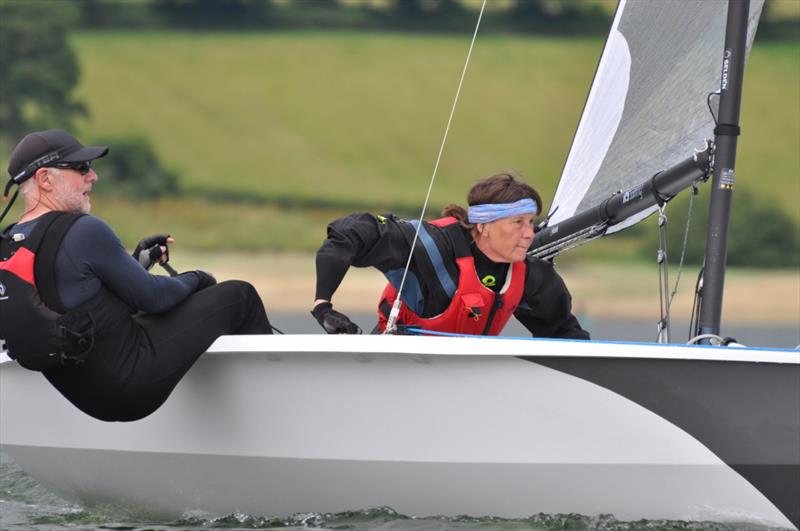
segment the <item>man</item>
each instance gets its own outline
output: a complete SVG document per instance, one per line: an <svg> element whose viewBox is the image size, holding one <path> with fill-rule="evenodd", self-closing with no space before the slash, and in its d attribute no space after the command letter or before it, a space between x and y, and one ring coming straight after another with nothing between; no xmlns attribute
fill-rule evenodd
<svg viewBox="0 0 800 531"><path fill-rule="evenodd" d="M8 169L11 179L5 193L15 183L24 200L24 211L18 223L3 231L0 268L0 337L4 338L10 355L28 368L42 371L46 378L79 409L100 420L132 421L142 418L159 408L189 368L219 335L273 333L262 302L251 284L240 281L216 282L213 276L203 271L190 271L170 277L152 275L146 270L158 261L166 262L168 235L143 239L133 256L128 255L116 235L104 221L89 215L92 186L99 179L90 162L108 154L108 147L85 147L67 132L52 130L32 133L23 138L11 154Z"/></svg>

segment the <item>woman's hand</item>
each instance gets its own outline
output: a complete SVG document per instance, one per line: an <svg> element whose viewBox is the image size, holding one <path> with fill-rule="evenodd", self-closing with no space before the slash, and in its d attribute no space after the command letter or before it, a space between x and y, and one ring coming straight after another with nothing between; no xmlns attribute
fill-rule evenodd
<svg viewBox="0 0 800 531"><path fill-rule="evenodd" d="M329 301L321 300L317 300L311 312L312 315L328 334L361 334L362 331L358 325L354 323L345 315L333 309L332 305Z"/></svg>

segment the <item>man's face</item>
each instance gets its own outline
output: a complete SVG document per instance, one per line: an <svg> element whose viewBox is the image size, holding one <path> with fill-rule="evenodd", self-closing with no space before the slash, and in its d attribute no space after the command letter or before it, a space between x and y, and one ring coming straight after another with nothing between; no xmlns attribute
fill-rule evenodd
<svg viewBox="0 0 800 531"><path fill-rule="evenodd" d="M78 170L65 168L55 169L56 178L54 180L53 199L59 210L66 212L77 214L88 214L91 208L90 195L93 183L99 178L91 167L86 174L82 175Z"/></svg>

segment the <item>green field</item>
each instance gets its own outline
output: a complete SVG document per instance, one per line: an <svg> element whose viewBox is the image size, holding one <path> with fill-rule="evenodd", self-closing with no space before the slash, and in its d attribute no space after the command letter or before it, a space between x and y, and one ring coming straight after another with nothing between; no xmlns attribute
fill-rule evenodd
<svg viewBox="0 0 800 531"><path fill-rule="evenodd" d="M287 33L283 34L240 34L83 35L74 39L85 74L78 94L92 108L87 133L100 136L139 132L153 139L166 163L181 171L186 188L193 190L221 190L264 197L285 196L351 203L355 198L367 204L414 205L421 203L435 160L468 44L466 38L363 34ZM435 188L433 201L441 203L461 196L472 181L508 166L522 170L550 194L569 144L602 43L486 37L476 49Z"/></svg>
<svg viewBox="0 0 800 531"><path fill-rule="evenodd" d="M326 220L350 209L417 211L423 202L468 46L468 37L336 32L248 33L84 33L71 37L83 71L77 96L89 107L89 118L79 124L79 136L94 143L118 136L141 135L150 138L165 166L179 172L183 189L203 198L200 202L184 199L130 204L98 196L94 210L119 229L127 243L152 230L171 230L188 246L202 248L234 248L313 249L323 237ZM546 200L552 196L603 44L601 40L491 36L478 39L433 192L431 213L450 201L461 201L473 181L500 170L515 169L535 185ZM768 196L800 222L800 45L766 43L755 46L746 73L736 183ZM230 198L249 198L253 203L230 202ZM307 205L329 205L329 209L311 208ZM102 160L96 165L102 177Z"/></svg>

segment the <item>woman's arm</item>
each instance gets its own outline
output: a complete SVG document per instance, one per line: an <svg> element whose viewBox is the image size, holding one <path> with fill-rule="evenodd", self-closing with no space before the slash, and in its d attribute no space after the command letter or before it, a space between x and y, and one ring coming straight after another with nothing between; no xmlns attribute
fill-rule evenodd
<svg viewBox="0 0 800 531"><path fill-rule="evenodd" d="M572 298L564 282L549 262L529 257L528 262L525 292L520 305L515 312L515 317L536 337L564 338L573 339L590 339L590 333L581 327L577 319L572 313Z"/></svg>

